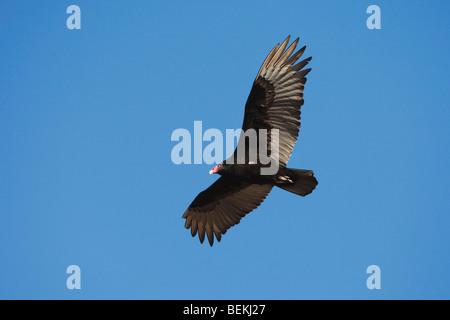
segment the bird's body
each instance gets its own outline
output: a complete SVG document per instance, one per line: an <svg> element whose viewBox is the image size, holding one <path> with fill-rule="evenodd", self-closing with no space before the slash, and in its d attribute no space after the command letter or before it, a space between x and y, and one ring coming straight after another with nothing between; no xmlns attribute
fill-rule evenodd
<svg viewBox="0 0 450 320"><path fill-rule="evenodd" d="M222 164L223 168L218 172L220 175L232 178L244 180L250 183L255 184L271 184L279 186L283 186L293 184L296 176L290 169L283 166L279 166L277 173L273 175L261 175L261 168L268 167L261 164L236 164L230 165ZM305 170L305 176L312 175L313 171Z"/></svg>
<svg viewBox="0 0 450 320"><path fill-rule="evenodd" d="M303 103L303 91L309 69L301 70L312 58L308 58L294 65L306 49L304 47L292 55L299 40L298 38L286 49L289 40L289 36L281 45L277 45L269 54L259 70L246 104L241 136L235 151L230 157L213 168L210 172L222 175L219 179L196 197L183 216L186 220L185 227L191 229L192 236L198 235L202 243L206 234L211 246L214 241L214 234L219 242L222 235L232 226L238 223L242 217L260 205L274 186L302 196L305 196L313 191L317 184L313 171L287 168L286 166L297 138L300 126L300 108ZM256 141L251 142L251 137L255 137ZM246 135L250 130L253 135Z"/></svg>

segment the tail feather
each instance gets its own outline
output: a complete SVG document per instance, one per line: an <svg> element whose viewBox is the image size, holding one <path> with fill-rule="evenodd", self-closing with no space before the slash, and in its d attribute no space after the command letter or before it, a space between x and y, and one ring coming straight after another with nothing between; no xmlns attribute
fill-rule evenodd
<svg viewBox="0 0 450 320"><path fill-rule="evenodd" d="M305 196L311 193L315 188L318 184L317 180L314 176L314 172L310 170L292 169L286 168L285 176L283 177L282 182L275 184L279 187L285 190L301 196Z"/></svg>

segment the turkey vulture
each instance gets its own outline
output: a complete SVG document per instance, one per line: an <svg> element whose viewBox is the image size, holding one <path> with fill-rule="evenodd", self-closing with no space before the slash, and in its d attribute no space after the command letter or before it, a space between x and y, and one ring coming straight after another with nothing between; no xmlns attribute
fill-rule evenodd
<svg viewBox="0 0 450 320"><path fill-rule="evenodd" d="M312 69L303 69L311 59L311 57L295 64L304 52L306 47L302 48L292 55L299 41L299 37L286 49L289 42L290 36L281 44L277 44L270 52L264 61L257 75L245 106L244 120L238 145L232 156L216 166L211 170L210 174L218 173L221 177L196 197L183 215L186 220L185 227L190 230L193 237L198 233L200 242L204 242L205 232L212 247L214 240L214 235L220 242L222 234L226 233L229 228L239 223L241 218L256 208L262 203L273 187L276 186L301 196L306 196L314 190L318 183L312 170L290 169L286 166L299 133L300 123L300 108L303 104L303 92L306 76ZM262 174L261 168L267 168L267 162L263 163L258 151L256 162L249 159L252 153L247 137L244 133L248 130L254 130L258 135L259 142L264 141L266 150L272 155L272 140L279 142L275 174ZM244 146L246 156L239 161L238 153L239 146ZM275 138L273 132L277 133ZM260 143L256 145L261 147Z"/></svg>

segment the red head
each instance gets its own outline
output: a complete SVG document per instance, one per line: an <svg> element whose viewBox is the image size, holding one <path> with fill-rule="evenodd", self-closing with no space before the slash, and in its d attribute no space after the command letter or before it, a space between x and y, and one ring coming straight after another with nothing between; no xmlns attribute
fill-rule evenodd
<svg viewBox="0 0 450 320"><path fill-rule="evenodd" d="M211 169L209 173L212 174L213 174L217 173L223 169L223 165L221 164L216 165L212 170Z"/></svg>

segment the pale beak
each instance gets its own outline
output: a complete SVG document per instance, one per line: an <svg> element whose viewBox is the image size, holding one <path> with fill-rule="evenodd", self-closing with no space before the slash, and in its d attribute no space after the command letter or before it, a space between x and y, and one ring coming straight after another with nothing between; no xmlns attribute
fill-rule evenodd
<svg viewBox="0 0 450 320"><path fill-rule="evenodd" d="M210 169L209 174L214 174L214 172L215 171L211 170Z"/></svg>

